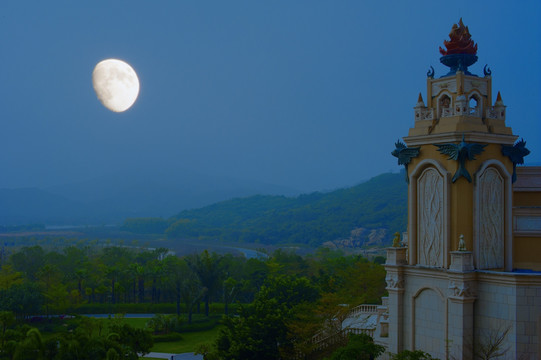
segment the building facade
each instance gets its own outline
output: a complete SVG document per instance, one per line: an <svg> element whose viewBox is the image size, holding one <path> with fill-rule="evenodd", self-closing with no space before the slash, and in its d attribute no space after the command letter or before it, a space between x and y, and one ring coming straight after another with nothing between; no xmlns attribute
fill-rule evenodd
<svg viewBox="0 0 541 360"><path fill-rule="evenodd" d="M388 297L379 317L375 340L385 345L389 352L397 353L403 350L423 350L440 359L471 359L493 347L507 359L541 359L541 167L520 167L528 153L525 141L518 138L506 124L506 107L499 92L494 97L491 71L485 66L482 77L470 73L468 67L477 61L477 47L461 19L452 29L440 52L440 61L449 68L449 73L435 78L433 69L427 75L426 105L420 94L414 111L413 125L403 143L399 141L393 154L406 169L408 188L408 220L407 243L389 248L386 265Z"/></svg>

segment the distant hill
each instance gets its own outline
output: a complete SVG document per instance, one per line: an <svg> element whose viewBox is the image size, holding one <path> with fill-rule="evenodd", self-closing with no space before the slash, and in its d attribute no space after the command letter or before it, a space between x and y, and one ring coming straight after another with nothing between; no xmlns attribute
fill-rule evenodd
<svg viewBox="0 0 541 360"><path fill-rule="evenodd" d="M181 211L178 215L166 220L152 219L130 219L125 224L125 230L141 231L145 229L145 221L155 230L164 230L169 238L198 238L217 239L228 241L270 244L306 244L312 246L318 246L326 242L328 246L343 247L381 246L391 243L392 233L405 231L407 219L407 185L402 174L387 173L375 177L359 185L326 193L317 192L310 194L293 197L260 195L224 201L197 209Z"/></svg>

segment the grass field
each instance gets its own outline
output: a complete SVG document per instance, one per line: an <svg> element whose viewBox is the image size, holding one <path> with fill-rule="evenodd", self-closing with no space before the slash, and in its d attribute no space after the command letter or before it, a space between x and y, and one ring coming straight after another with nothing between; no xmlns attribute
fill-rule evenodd
<svg viewBox="0 0 541 360"><path fill-rule="evenodd" d="M156 343L152 349L153 352L176 353L195 352L200 345L213 343L216 339L219 333L221 326L219 325L214 328L210 330L203 331L197 332L192 332L182 333L182 340L173 342L164 342Z"/></svg>
<svg viewBox="0 0 541 360"><path fill-rule="evenodd" d="M169 342L156 342L151 350L153 352L172 353L179 354L177 353L195 352L200 345L213 343L217 337L221 326L217 324L214 328L200 331L181 332L182 340ZM145 328L146 324L150 319L146 318L123 318L122 321L123 322L137 328ZM201 315L196 315L194 318L194 323L205 320L205 317ZM103 319L103 321L110 321L107 319Z"/></svg>

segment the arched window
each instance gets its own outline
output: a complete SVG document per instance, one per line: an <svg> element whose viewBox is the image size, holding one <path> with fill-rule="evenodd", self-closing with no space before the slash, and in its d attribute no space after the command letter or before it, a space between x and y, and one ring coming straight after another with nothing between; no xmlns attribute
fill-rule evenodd
<svg viewBox="0 0 541 360"><path fill-rule="evenodd" d="M442 117L451 116L452 114L451 98L447 95L445 94L440 97L438 102L439 112L439 116Z"/></svg>
<svg viewBox="0 0 541 360"><path fill-rule="evenodd" d="M474 94L470 96L468 104L469 104L469 109L468 114L472 116L481 116L481 100L478 94Z"/></svg>

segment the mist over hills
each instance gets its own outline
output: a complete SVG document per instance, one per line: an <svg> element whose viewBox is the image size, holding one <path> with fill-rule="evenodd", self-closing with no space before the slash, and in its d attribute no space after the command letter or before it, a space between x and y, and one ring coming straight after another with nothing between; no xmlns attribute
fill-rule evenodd
<svg viewBox="0 0 541 360"><path fill-rule="evenodd" d="M226 178L211 177L199 174L181 175L177 173L150 171L146 173L132 173L114 174L89 180L41 188L0 189L0 225L42 224L49 225L90 225L121 224L127 217L169 217L183 210L200 207L224 200L258 194L275 194L294 195L299 193L297 190L270 184Z"/></svg>
<svg viewBox="0 0 541 360"><path fill-rule="evenodd" d="M407 189L403 173L385 173L355 186L324 192L316 192L298 195L293 190L264 184L234 181L230 179L215 179L191 177L175 184L173 180L157 182L144 177L119 180L102 179L43 189L32 188L18 189L0 189L0 225L9 226L31 224L42 224L50 226L83 225L121 225L120 230L134 234L162 234L173 240L182 239L216 240L233 243L288 244L305 244L311 247L323 245L338 248L380 247L390 243L393 233L405 231L407 218Z"/></svg>

